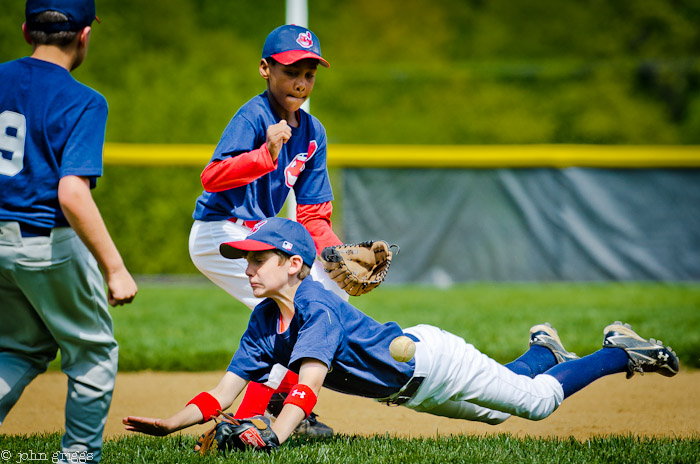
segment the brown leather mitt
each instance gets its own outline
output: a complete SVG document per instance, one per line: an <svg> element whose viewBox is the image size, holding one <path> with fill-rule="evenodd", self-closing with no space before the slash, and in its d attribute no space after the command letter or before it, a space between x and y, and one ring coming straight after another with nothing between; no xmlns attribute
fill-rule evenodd
<svg viewBox="0 0 700 464"><path fill-rule="evenodd" d="M322 250L321 257L324 267L330 278L336 282L338 286L352 296L358 296L367 293L375 288L385 280L390 266L393 254L390 246L384 241L367 241L355 244L345 244L327 247Z"/></svg>
<svg viewBox="0 0 700 464"><path fill-rule="evenodd" d="M231 451L243 451L248 448L264 451L273 451L279 448L279 442L276 434L272 431L270 419L264 416L256 416L249 419L234 419L232 415L227 413L222 413L219 417L220 421L213 427L199 438L194 448L201 456L220 451L224 453Z"/></svg>

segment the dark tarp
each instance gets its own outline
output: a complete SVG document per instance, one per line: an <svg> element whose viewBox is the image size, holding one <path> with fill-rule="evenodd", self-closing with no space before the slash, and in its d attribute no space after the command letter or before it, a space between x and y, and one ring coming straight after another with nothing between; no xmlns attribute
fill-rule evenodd
<svg viewBox="0 0 700 464"><path fill-rule="evenodd" d="M381 239L400 245L401 251L392 265L388 282L400 283L415 282L442 285L470 281L700 281L700 169L649 169L537 168L532 169L345 169L343 176L343 228L345 241L357 242L369 239Z"/></svg>

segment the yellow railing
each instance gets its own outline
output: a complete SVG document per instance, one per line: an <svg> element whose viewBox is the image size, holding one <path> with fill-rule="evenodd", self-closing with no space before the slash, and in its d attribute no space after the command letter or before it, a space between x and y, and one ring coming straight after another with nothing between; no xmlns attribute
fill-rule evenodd
<svg viewBox="0 0 700 464"><path fill-rule="evenodd" d="M700 146L674 146L546 145L461 145L457 146L439 145L333 145L328 146L328 167L385 168L510 168L550 167L561 168L574 166L608 168L700 168ZM107 164L142 165L187 165L204 167L209 161L215 145L157 144L131 144L107 143L105 147L104 160Z"/></svg>

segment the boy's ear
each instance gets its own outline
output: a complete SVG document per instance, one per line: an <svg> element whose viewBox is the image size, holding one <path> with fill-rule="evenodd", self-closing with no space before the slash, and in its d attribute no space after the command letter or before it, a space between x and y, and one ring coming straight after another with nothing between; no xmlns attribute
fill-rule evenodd
<svg viewBox="0 0 700 464"><path fill-rule="evenodd" d="M289 275L293 275L296 274L301 271L302 268L304 263L303 262L302 258L298 255L292 255L289 260L290 264L289 269Z"/></svg>
<svg viewBox="0 0 700 464"><path fill-rule="evenodd" d="M269 79L270 73L270 66L266 59L262 58L259 67L259 72L262 78L266 80Z"/></svg>
<svg viewBox="0 0 700 464"><path fill-rule="evenodd" d="M91 31L91 26L86 26L81 31L80 30L78 35L81 46L87 46L89 43Z"/></svg>
<svg viewBox="0 0 700 464"><path fill-rule="evenodd" d="M29 31L26 22L22 24L23 37L24 35L25 40L29 45L33 45L33 43L29 34Z"/></svg>

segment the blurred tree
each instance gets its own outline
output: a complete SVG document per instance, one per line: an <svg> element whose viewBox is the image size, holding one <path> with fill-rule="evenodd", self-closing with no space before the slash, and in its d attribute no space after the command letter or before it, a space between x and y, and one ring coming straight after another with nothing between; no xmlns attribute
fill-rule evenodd
<svg viewBox="0 0 700 464"><path fill-rule="evenodd" d="M639 144L700 144L700 1L694 0L442 0L309 0L311 27L321 39L323 54L331 63L331 69L319 69L311 110L326 126L330 143L511 144L536 143ZM97 12L103 23L94 25L88 61L76 71L75 77L106 95L110 106L106 140L116 142L215 144L237 108L266 87L257 70L263 43L268 32L285 21L284 0L229 1L225 0L97 0ZM94 195L131 270L137 273L195 272L187 254L187 239L194 202L201 189L198 167L153 167L107 166ZM25 1L0 0L0 62L31 54L21 34Z"/></svg>
<svg viewBox="0 0 700 464"><path fill-rule="evenodd" d="M319 70L312 110L326 125L331 143L602 143L625 144L656 143L700 143L700 123L697 110L700 92L700 5L697 0L568 0L403 0L371 1L309 0L310 22L332 67ZM225 125L240 105L266 88L257 71L263 41L269 31L284 21L284 0L237 2L218 0L96 0L101 23L94 26L89 60L75 72L78 79L104 93L111 107L106 139L119 142L216 143ZM32 52L22 38L20 26L24 19L24 1L5 0L0 18L0 61L16 58Z"/></svg>

